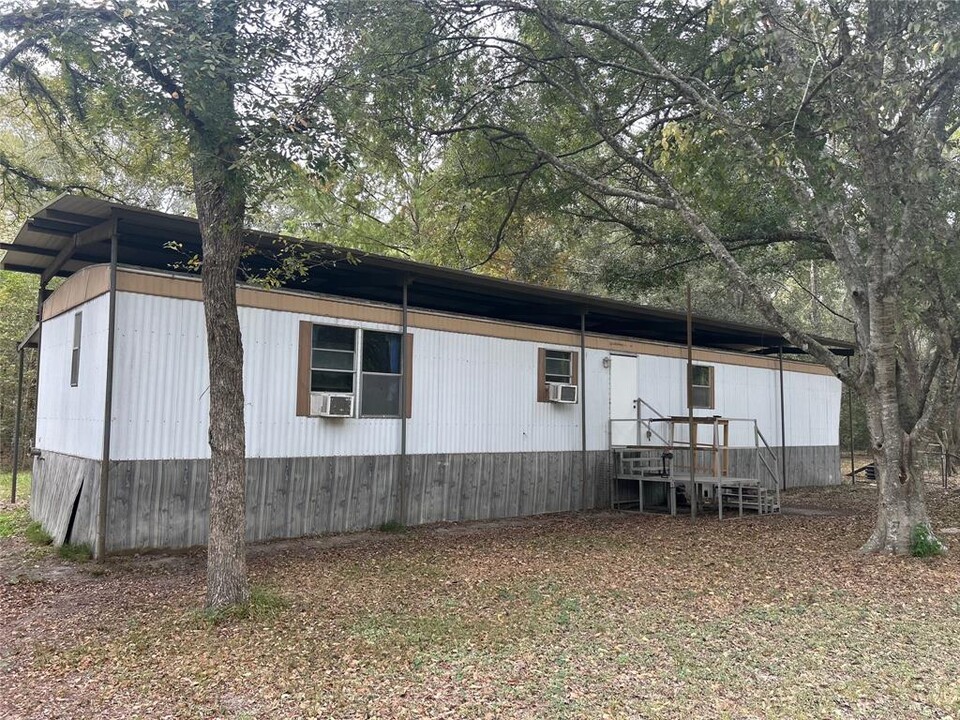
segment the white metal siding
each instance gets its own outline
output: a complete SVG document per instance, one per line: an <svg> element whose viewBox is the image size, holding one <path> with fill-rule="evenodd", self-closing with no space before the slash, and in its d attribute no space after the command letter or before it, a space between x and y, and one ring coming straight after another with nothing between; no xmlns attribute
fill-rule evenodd
<svg viewBox="0 0 960 720"><path fill-rule="evenodd" d="M90 459L99 459L102 454L103 420L108 319L108 296L102 296L44 322L42 328L35 446L39 448ZM71 363L74 329L74 318L77 312L82 312L80 362L77 387L71 387Z"/></svg>
<svg viewBox="0 0 960 720"><path fill-rule="evenodd" d="M536 402L537 343L411 328L414 337L413 416L408 422L408 452L415 453L508 452L580 449L580 406ZM118 299L113 443L111 456L118 460L209 457L207 435L208 387L203 312L199 302L120 292ZM394 331L399 327L251 308L239 308L244 343L247 450L249 457L346 456L396 454L400 446L400 419L326 419L295 416L298 326L300 320ZM606 448L607 378L602 363L605 352L589 351L586 366L590 449Z"/></svg>
<svg viewBox="0 0 960 720"><path fill-rule="evenodd" d="M413 415L408 425L408 451L413 454L579 450L581 446L581 405L537 402L537 350L541 347L578 351L576 347L419 329L414 329ZM607 379L602 363L604 353L589 351L585 363L588 422L588 449L606 449Z"/></svg>
<svg viewBox="0 0 960 720"><path fill-rule="evenodd" d="M408 423L408 453L415 454L579 450L581 406L536 402L537 343L413 328L414 342L412 417ZM121 292L118 297L114 423L112 455L115 460L208 458L207 431L208 393L204 321L201 302ZM328 419L296 417L296 396L298 323L302 320L394 331L399 327L244 307L239 309L244 342L247 449L250 458L381 455L400 452L400 419ZM787 373L788 445L836 445L840 386L832 378L800 373ZM738 417L757 417L771 444L779 444L779 389L776 371L717 364L717 410L710 411ZM683 360L644 356L638 362L640 396L666 414L685 414ZM609 446L610 369L604 366L607 351L588 350L585 358L588 450L603 450ZM549 346L574 350L578 347Z"/></svg>
<svg viewBox="0 0 960 720"><path fill-rule="evenodd" d="M772 369L710 363L715 369L715 409L695 409L696 416L721 415L725 417L756 419L761 431L771 445L780 445L781 437L779 371ZM786 446L809 446L838 445L839 438L840 381L831 376L785 371L784 376L784 401L786 412ZM647 356L638 356L639 395L664 415L686 415L686 363L684 359ZM735 423L731 426L731 445L753 445L752 431L747 424ZM651 414L649 410L644 410L644 417Z"/></svg>

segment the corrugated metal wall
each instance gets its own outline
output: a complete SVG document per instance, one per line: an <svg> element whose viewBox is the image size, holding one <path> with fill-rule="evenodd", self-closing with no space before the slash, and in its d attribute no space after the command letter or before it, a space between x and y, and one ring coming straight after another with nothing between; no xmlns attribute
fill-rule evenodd
<svg viewBox="0 0 960 720"><path fill-rule="evenodd" d="M743 366L706 363L715 367L715 409L696 409L696 416L708 417L716 414L731 418L751 418L757 420L759 428L771 445L780 445L781 439L779 372L775 370ZM830 446L839 444L840 381L835 377L787 371L784 375L784 390L786 414L786 446ZM678 358L641 356L638 361L638 386L640 396L664 415L686 415L686 361ZM731 427L730 445L752 446L754 442L751 425L744 423L733 423Z"/></svg>
<svg viewBox="0 0 960 720"><path fill-rule="evenodd" d="M35 446L82 458L99 459L102 454L102 446L108 316L108 297L101 296L43 323L41 345ZM77 387L71 387L71 361L74 331L74 316L82 311L80 361Z"/></svg>
<svg viewBox="0 0 960 720"><path fill-rule="evenodd" d="M542 347L576 350L577 348L438 331L414 329L413 416L409 423L409 452L413 454L454 453L567 451L581 448L581 407L577 404L537 403L537 348ZM602 363L603 352L589 351L585 365L588 420L588 449L606 449L607 379Z"/></svg>
<svg viewBox="0 0 960 720"><path fill-rule="evenodd" d="M580 406L536 402L537 343L441 331L411 328L414 335L413 414L407 425L409 454L570 451L580 449ZM208 404L205 335L201 303L139 294L119 293L112 458L119 460L206 458ZM298 322L304 320L396 331L398 327L244 307L240 309L245 355L247 447L250 458L383 455L399 453L401 422L397 419L320 419L295 416ZM834 378L804 373L787 373L788 445L836 445L838 436L839 384ZM756 417L771 444L779 444L779 383L776 371L732 365L716 365L717 409L702 414L721 413L733 417ZM684 360L644 356L638 360L639 394L665 414L685 414ZM603 365L608 352L589 349L585 358L588 450L603 450L609 447L609 369ZM736 444L752 444L752 436L732 438Z"/></svg>
<svg viewBox="0 0 960 720"><path fill-rule="evenodd" d="M493 452L530 452L580 449L580 407L536 402L537 343L411 328L414 335L413 416L408 423L408 452L414 454ZM201 303L121 292L117 307L116 374L112 455L115 460L208 458L207 431L208 395L205 336ZM354 418L333 420L295 416L298 326L300 320L347 325L348 321L251 308L240 308L245 357L247 451L250 458L377 455L398 454L400 445L399 419ZM599 450L607 448L608 383L601 350L587 353L588 448ZM359 327L397 331L398 327L368 323L352 323Z"/></svg>

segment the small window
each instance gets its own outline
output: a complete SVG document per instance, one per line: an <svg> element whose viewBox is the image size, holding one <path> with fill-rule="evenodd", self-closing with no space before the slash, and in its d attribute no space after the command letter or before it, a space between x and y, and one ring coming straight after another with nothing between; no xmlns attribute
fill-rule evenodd
<svg viewBox="0 0 960 720"><path fill-rule="evenodd" d="M714 396L714 368L710 366L698 365L692 365L692 406L695 408L706 408L711 409L715 407Z"/></svg>
<svg viewBox="0 0 960 720"><path fill-rule="evenodd" d="M539 348L538 353L537 380L537 402L550 402L550 384L579 385L579 353L574 351Z"/></svg>
<svg viewBox="0 0 960 720"><path fill-rule="evenodd" d="M332 326L314 325L312 329L310 390L314 392L354 393L356 329Z"/></svg>
<svg viewBox="0 0 960 720"><path fill-rule="evenodd" d="M71 366L70 383L71 387L77 387L79 382L80 360L82 329L82 312L78 312L74 316L73 338L71 358Z"/></svg>
<svg viewBox="0 0 960 720"><path fill-rule="evenodd" d="M556 383L571 384L572 380L572 353L568 351L547 350L545 360L545 380L549 383Z"/></svg>

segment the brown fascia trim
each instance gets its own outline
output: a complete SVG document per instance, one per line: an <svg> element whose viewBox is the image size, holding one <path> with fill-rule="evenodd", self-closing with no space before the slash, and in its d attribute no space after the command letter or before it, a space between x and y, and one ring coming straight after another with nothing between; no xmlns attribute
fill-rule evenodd
<svg viewBox="0 0 960 720"><path fill-rule="evenodd" d="M400 306L280 289L269 289L240 285L237 294L238 306L400 326L402 321ZM407 322L412 329L424 329L532 342L577 348L580 341L579 332L454 314L412 309ZM200 277L120 267L117 274L118 292L141 294L202 302ZM109 265L87 266L70 277L44 302L43 319L48 320L107 292L109 288ZM686 348L680 345L591 333L586 335L586 347L618 353L680 358L686 358ZM778 370L777 357L752 355L723 350L695 348L694 359L698 361ZM833 376L827 368L817 364L784 359L784 369L791 372Z"/></svg>

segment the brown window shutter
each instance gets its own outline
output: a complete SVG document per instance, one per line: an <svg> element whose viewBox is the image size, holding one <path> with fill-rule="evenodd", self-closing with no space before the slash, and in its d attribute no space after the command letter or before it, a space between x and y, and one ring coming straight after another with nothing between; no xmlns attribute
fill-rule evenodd
<svg viewBox="0 0 960 720"><path fill-rule="evenodd" d="M300 321L299 328L298 364L297 378L296 416L306 417L310 415L311 364L312 338L312 323L305 321Z"/></svg>
<svg viewBox="0 0 960 720"><path fill-rule="evenodd" d="M403 376L404 390L404 409L405 417L409 418L412 417L412 403L413 389L412 385L413 371L413 334L407 333L404 337Z"/></svg>
<svg viewBox="0 0 960 720"><path fill-rule="evenodd" d="M537 383L537 402L549 402L549 393L546 381L546 348L538 348Z"/></svg>
<svg viewBox="0 0 960 720"><path fill-rule="evenodd" d="M577 386L580 384L579 361L579 352L571 352L571 384Z"/></svg>
<svg viewBox="0 0 960 720"><path fill-rule="evenodd" d="M715 369L713 366L709 366L709 385L710 389L709 398L710 396L709 406L712 410L716 408L715 393Z"/></svg>

